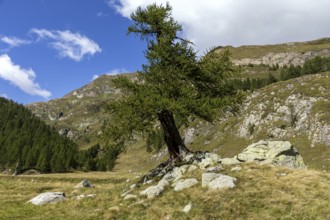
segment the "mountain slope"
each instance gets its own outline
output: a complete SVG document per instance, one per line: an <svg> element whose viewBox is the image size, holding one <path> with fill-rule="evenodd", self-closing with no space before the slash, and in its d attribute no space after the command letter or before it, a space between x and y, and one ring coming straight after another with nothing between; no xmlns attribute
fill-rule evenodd
<svg viewBox="0 0 330 220"><path fill-rule="evenodd" d="M238 153L249 144L263 139L278 140L288 140L292 142L301 153L308 167L324 170L330 170L330 96L330 72L315 75L311 75L275 83L265 87L249 95L243 103L239 113L235 115L226 115L214 124L200 123L185 130L190 133L192 145L196 149L200 148L215 151L226 157L231 157Z"/></svg>
<svg viewBox="0 0 330 220"><path fill-rule="evenodd" d="M77 153L77 145L68 139L60 136L56 130L48 126L23 106L0 97L0 170L12 168L16 166L17 169L37 169L44 172L60 172L75 168L76 164L75 157Z"/></svg>
<svg viewBox="0 0 330 220"><path fill-rule="evenodd" d="M301 151L307 166L323 170L330 170L330 160L327 156L330 148L329 93L330 89L329 82L329 73L305 76L287 81L278 82L256 91L252 94L246 93L247 97L239 113L233 116L229 114L225 115L212 125L199 121L192 121L190 126L182 130L183 137L188 145L195 150L208 150L218 152L224 156L232 156L238 153L246 146L261 139L290 140ZM87 85L70 93L62 98L44 103L34 103L27 106L38 116L58 129L60 133L78 142L80 148L87 148L96 143L102 122L108 117L104 110L104 103L120 97L120 92L112 87L111 80L114 76L104 75ZM255 46L244 46L237 48L228 47L233 55L234 62L243 59L250 59L265 60L264 56L283 62L278 57L283 57L283 53L290 53L290 64L299 65L317 55L328 56L330 48L330 39L321 39L315 41L277 45ZM136 169L138 163L140 169L147 169L165 159L167 154L163 150L157 155L145 153L145 144L140 141L127 150L127 154L122 154L118 160L117 169ZM265 64L241 63L242 77L264 77L271 73L278 76L282 70L279 66L275 68L271 67L272 63ZM297 59L303 57L303 62L294 63ZM134 74L127 74L128 77L134 78ZM327 152L323 155L320 151Z"/></svg>
<svg viewBox="0 0 330 220"><path fill-rule="evenodd" d="M63 98L51 100L47 102L32 103L27 106L34 114L57 129L61 135L68 137L78 143L81 148L87 148L95 144L103 122L105 120L106 116L104 107L106 102L113 100L119 97L120 93L112 87L111 81L115 76L103 75L98 78L89 84L71 92L64 96ZM134 77L134 74L127 74L127 77Z"/></svg>

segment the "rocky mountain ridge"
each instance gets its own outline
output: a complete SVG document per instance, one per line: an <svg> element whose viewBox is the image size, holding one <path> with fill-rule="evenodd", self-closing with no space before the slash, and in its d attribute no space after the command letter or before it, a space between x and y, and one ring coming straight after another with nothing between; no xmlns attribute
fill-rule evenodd
<svg viewBox="0 0 330 220"><path fill-rule="evenodd" d="M259 58L251 58L237 59L232 61L237 65L262 65L273 66L277 65L280 67L288 66L292 64L292 65L297 66L301 66L308 60L314 58L318 56L325 57L330 57L330 49L321 49L323 50L318 50L299 53L297 52L273 53L269 53L266 55Z"/></svg>

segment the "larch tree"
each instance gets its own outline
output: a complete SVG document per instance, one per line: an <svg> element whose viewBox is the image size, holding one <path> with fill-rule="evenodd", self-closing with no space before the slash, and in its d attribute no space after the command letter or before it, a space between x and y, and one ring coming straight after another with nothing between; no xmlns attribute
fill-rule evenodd
<svg viewBox="0 0 330 220"><path fill-rule="evenodd" d="M171 15L172 9L169 4L163 5L151 4L144 9L139 8L130 16L134 24L128 28L128 33L137 35L147 42L147 49L144 54L148 61L137 74L133 80L123 76L116 77L113 81L114 85L121 90L123 96L116 101L109 103L108 108L111 114L111 120L105 124L103 131L105 144L120 151L131 140L138 136L147 137L158 127L162 129L163 137L171 159L175 159L190 151L185 144L181 136L175 119L178 118L185 123L195 117L212 122L221 110L231 106L240 98L231 81L237 72L230 60L228 50L221 53L209 53L199 59L188 41L178 36L182 30L182 26L175 21Z"/></svg>

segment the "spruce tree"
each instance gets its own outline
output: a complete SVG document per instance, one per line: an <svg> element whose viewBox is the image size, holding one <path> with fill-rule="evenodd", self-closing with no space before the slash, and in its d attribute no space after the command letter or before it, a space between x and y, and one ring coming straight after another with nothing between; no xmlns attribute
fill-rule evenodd
<svg viewBox="0 0 330 220"><path fill-rule="evenodd" d="M238 73L230 61L228 50L221 53L212 52L199 59L188 40L182 39L179 35L183 27L175 21L171 15L172 9L169 4L163 5L152 4L145 9L139 8L130 16L134 24L128 28L128 33L137 35L147 42L147 49L144 54L148 61L137 74L136 79L131 80L124 76L120 76L112 81L124 94L120 100L110 103L108 109L111 114L111 121L105 125L103 131L105 144L116 151L124 148L129 140L133 140L137 136L147 137L153 133L156 127L160 127L171 159L175 159L189 151L181 137L175 118L180 118L184 124L188 122L190 118L195 117L212 122L221 110L236 102L240 98L230 80Z"/></svg>

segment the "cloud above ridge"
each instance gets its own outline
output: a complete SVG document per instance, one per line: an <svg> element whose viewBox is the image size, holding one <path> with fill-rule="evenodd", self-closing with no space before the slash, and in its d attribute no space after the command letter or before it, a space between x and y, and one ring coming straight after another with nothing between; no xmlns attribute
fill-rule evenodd
<svg viewBox="0 0 330 220"><path fill-rule="evenodd" d="M48 98L51 96L51 92L48 91L44 89L40 88L39 84L35 82L36 75L34 71L31 69L26 69L22 68L18 65L14 64L11 59L7 54L2 54L4 55L0 55L0 78L10 82L14 85L21 89L24 92L31 95L35 95L40 96L44 98Z"/></svg>
<svg viewBox="0 0 330 220"><path fill-rule="evenodd" d="M108 0L108 5L113 8L123 16L129 18L130 14L135 11L138 6L144 7L155 2L158 4L166 4L168 1L173 8L173 17L183 25L184 32L182 33L184 37L194 42L196 49L204 51L214 46L234 45L234 46L254 44L270 44L286 42L311 40L323 37L330 37L330 25L328 11L330 7L330 1L326 0L269 0L265 1L259 0L223 0L219 1L211 0L205 0L203 1L195 0L114 0Z"/></svg>

